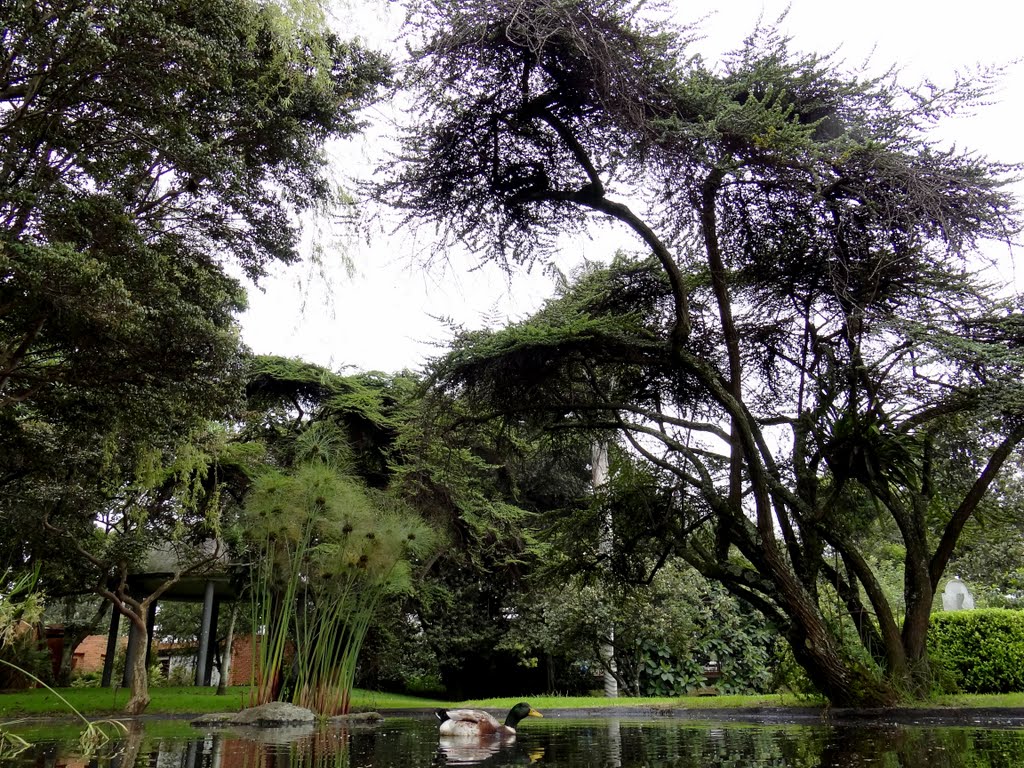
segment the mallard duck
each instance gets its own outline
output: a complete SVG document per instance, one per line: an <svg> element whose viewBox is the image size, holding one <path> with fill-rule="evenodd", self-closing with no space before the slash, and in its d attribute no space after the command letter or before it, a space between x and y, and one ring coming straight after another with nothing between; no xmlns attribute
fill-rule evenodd
<svg viewBox="0 0 1024 768"><path fill-rule="evenodd" d="M503 725L487 712L480 710L463 709L447 710L439 709L434 712L440 721L440 735L445 736L515 736L518 723L526 717L544 717L541 713L535 710L526 702L522 702L512 707Z"/></svg>

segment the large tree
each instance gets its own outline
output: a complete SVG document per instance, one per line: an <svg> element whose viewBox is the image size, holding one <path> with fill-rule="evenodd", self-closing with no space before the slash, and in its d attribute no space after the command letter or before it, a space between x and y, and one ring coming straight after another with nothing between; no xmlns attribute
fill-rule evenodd
<svg viewBox="0 0 1024 768"><path fill-rule="evenodd" d="M0 0L0 302L0 518L8 531L6 560L65 560L68 540L84 546L82 584L93 586L98 573L117 576L96 588L116 592L115 607L137 620L121 577L142 554L141 545L175 526L138 530L154 503L172 515L181 505L162 494L169 484L153 485L146 468L175 466L193 431L230 414L240 399L242 350L235 317L245 302L239 272L257 279L271 262L296 262L302 213L328 208L337 196L323 153L326 143L357 131L356 111L371 100L389 73L383 57L287 16L277 4L240 0L197 3L138 0L24 2ZM96 515L115 514L135 531L129 548L91 548ZM132 705L144 708L146 696L135 696Z"/></svg>
<svg viewBox="0 0 1024 768"><path fill-rule="evenodd" d="M1014 169L961 150L942 148L927 137L935 118L975 104L987 82L907 90L890 77L871 79L846 71L829 57L799 54L772 29L759 29L717 68L686 54L687 31L648 21L640 4L626 1L478 0L456 3L424 0L414 18L422 38L406 74L419 97L405 145L379 194L415 220L437 224L446 238L506 264L544 258L598 215L636 235L645 252L584 276L534 317L501 332L464 334L433 372L439 390L469 398L479 418L502 417L554 429L611 430L660 477L664 490L657 546L681 557L764 612L784 632L811 679L835 704L886 704L929 689L926 636L933 597L966 523L1024 438L1020 308L977 279L979 240L1013 238L1020 226L1007 184ZM905 548L902 610L891 604L860 543L885 521Z"/></svg>
<svg viewBox="0 0 1024 768"><path fill-rule="evenodd" d="M6 499L33 498L49 504L71 492L79 495L72 506L92 507L92 489L137 461L139 446L172 443L203 419L222 416L238 396L239 344L234 315L244 305L243 289L227 268L259 277L268 263L297 261L299 214L329 205L336 194L322 152L327 141L357 131L355 111L370 100L388 73L384 59L333 35L308 29L287 18L275 4L230 0L203 3L59 0L37 3L4 0L0 5L3 22L0 77L0 491Z"/></svg>

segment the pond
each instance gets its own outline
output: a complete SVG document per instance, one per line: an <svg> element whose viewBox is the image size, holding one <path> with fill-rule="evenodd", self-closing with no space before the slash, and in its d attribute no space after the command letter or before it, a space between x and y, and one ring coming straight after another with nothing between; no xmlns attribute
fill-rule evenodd
<svg viewBox="0 0 1024 768"><path fill-rule="evenodd" d="M389 719L379 725L247 732L198 732L192 737L167 737L156 734L159 724L144 724L90 756L83 756L73 738L35 737L20 753L0 759L2 766L44 768L135 768L410 768L454 765L595 767L600 768L703 768L713 766L744 768L845 768L865 766L912 768L1016 768L1024 765L1024 731L1016 728L846 724L776 725L682 721L673 719L581 719L556 716L528 723L512 743L440 740L435 722L425 717Z"/></svg>

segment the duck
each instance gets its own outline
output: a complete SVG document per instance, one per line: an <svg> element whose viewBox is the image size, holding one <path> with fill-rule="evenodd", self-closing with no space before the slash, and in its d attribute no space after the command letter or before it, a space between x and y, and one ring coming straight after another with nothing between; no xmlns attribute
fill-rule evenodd
<svg viewBox="0 0 1024 768"><path fill-rule="evenodd" d="M527 702L520 702L510 709L503 725L487 711L470 709L434 710L440 722L440 735L445 736L467 736L471 737L490 736L506 737L515 736L517 727L520 721L527 717L544 717L541 713L534 709Z"/></svg>

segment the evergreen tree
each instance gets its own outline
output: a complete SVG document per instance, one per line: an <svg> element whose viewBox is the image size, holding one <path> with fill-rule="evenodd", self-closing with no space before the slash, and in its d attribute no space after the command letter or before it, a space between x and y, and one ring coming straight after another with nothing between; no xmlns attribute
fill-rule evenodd
<svg viewBox="0 0 1024 768"><path fill-rule="evenodd" d="M926 133L935 119L976 105L987 94L988 79L906 90L892 77L865 79L824 56L801 54L771 29L759 29L717 68L685 53L690 31L651 21L640 3L479 0L457 4L424 0L413 19L421 40L406 73L419 98L403 151L379 189L380 197L478 252L508 265L543 259L596 214L636 235L644 252L583 277L535 316L500 332L465 333L432 371L443 396L458 394L475 413L562 430L617 431L623 444L661 476L675 552L760 610L783 631L814 684L837 705L886 704L929 691L926 637L933 597L966 523L1024 438L1020 307L971 273L985 239L1009 240L1021 229L1016 205L1006 187L1016 169L958 149L940 148ZM896 611L862 550L863 537L878 516L890 519L905 549L902 607ZM973 425L966 446L943 439L962 419ZM831 595L839 595L846 619L830 621Z"/></svg>

